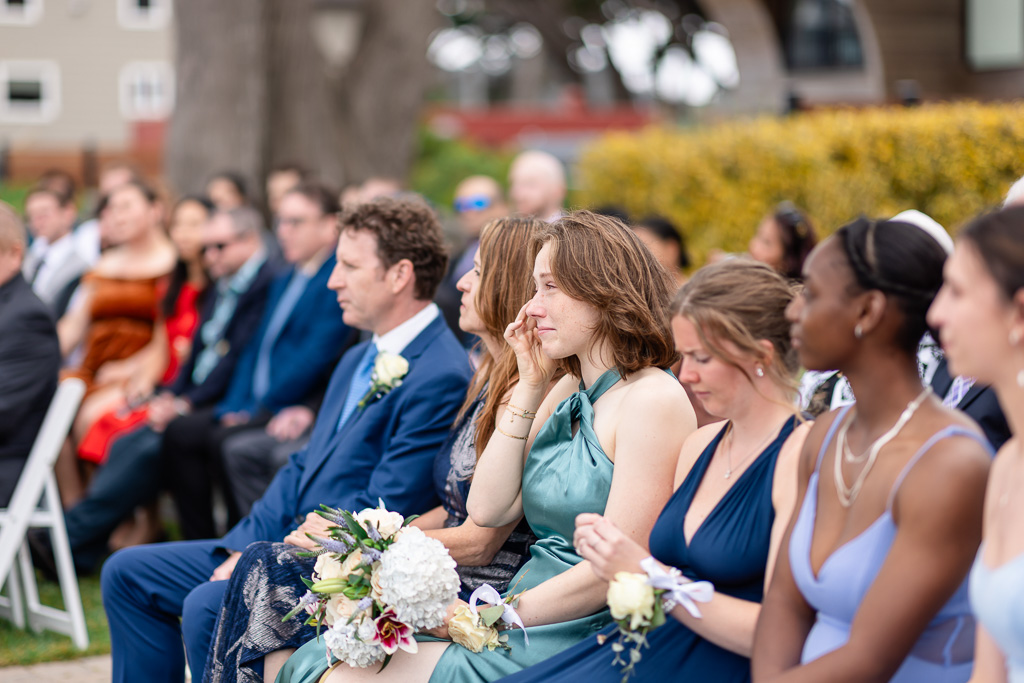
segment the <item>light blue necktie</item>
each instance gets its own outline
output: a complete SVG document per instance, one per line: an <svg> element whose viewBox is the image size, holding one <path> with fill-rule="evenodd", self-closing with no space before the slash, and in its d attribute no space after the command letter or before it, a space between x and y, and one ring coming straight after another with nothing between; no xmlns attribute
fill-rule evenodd
<svg viewBox="0 0 1024 683"><path fill-rule="evenodd" d="M376 345L371 342L368 347L355 372L350 383L348 394L336 428L339 431L355 410L358 404L369 388L373 370L378 351Z"/></svg>
<svg viewBox="0 0 1024 683"><path fill-rule="evenodd" d="M974 378L962 376L956 376L942 403L947 407L956 408L976 382Z"/></svg>
<svg viewBox="0 0 1024 683"><path fill-rule="evenodd" d="M304 293L310 278L296 269L275 306L260 344L254 369L252 387L253 395L258 403L262 403L270 388L270 361L272 349L298 301Z"/></svg>

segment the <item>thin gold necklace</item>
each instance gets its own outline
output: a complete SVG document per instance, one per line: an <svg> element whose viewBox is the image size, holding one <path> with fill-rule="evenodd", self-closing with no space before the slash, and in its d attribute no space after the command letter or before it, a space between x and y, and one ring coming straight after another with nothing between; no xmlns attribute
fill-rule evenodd
<svg viewBox="0 0 1024 683"><path fill-rule="evenodd" d="M729 479L734 469L732 463L731 455L734 442L734 425L730 421L728 434L729 440L729 447L726 454L727 460L727 469L723 478ZM762 447L780 430L775 430L770 432L760 443L741 460L737 463L737 467L741 466L757 453L761 452Z"/></svg>

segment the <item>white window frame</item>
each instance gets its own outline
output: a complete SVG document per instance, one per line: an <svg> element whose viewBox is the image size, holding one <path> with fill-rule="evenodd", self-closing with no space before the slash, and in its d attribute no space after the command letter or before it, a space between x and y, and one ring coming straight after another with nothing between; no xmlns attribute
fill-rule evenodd
<svg viewBox="0 0 1024 683"><path fill-rule="evenodd" d="M965 0L964 48L966 60L973 70L982 71L1021 68L1024 64L1024 0Z"/></svg>
<svg viewBox="0 0 1024 683"><path fill-rule="evenodd" d="M119 23L123 28L131 30L160 30L165 28L169 25L172 14L172 0L150 0L151 5L149 11L140 11L137 0L117 0L117 15Z"/></svg>
<svg viewBox="0 0 1024 683"><path fill-rule="evenodd" d="M56 62L47 60L9 60L0 62L0 123L45 124L52 122L58 117L61 109L61 85L60 68ZM38 111L33 111L12 107L8 99L8 83L12 80L23 80L39 80L42 86L42 99Z"/></svg>
<svg viewBox="0 0 1024 683"><path fill-rule="evenodd" d="M0 0L0 25L7 25L26 26L38 23L42 17L43 13L43 0L25 0L22 10L16 11L11 8L5 0Z"/></svg>
<svg viewBox="0 0 1024 683"><path fill-rule="evenodd" d="M119 107L122 117L129 120L164 120L169 117L173 109L175 98L175 85L174 70L170 63L162 61L134 61L125 64L120 70L118 80ZM145 78L160 83L163 101L156 106L141 106L133 98L131 87Z"/></svg>

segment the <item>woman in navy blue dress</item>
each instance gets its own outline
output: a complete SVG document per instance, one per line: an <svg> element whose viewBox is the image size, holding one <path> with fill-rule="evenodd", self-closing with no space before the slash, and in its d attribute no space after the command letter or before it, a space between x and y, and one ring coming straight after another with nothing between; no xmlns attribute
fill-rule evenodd
<svg viewBox="0 0 1024 683"><path fill-rule="evenodd" d="M683 357L679 380L688 384L708 412L727 419L704 427L687 439L681 452L675 479L676 489L651 532L648 552L599 514L579 515L574 543L601 579L608 580L621 571L642 573L640 562L650 554L666 567L678 567L687 579L712 581L716 590L711 602L699 605L702 617L697 620L677 605L667 622L647 635L649 645L635 669L637 680L750 681L749 658L763 591L795 498L796 462L808 425L801 425L794 406L796 365L784 312L793 295L790 285L769 267L749 261L731 260L702 269L679 292L673 306L673 329L677 348ZM553 680L621 681L622 675L610 643L600 644L600 638L593 638L505 680L510 683ZM614 626L601 633L614 639Z"/></svg>

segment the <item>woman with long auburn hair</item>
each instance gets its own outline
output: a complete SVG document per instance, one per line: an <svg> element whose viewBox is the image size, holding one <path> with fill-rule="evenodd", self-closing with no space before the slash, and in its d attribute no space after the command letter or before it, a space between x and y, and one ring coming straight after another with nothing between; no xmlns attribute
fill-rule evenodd
<svg viewBox="0 0 1024 683"><path fill-rule="evenodd" d="M571 544L576 515L586 512L602 512L629 536L644 546L656 517L671 493L672 473L681 444L695 428L695 418L682 388L666 370L676 359L669 323L669 276L631 230L617 220L582 211L564 217L542 229L532 240L530 251L536 293L504 331L505 340L517 357L519 380L478 463L467 505L473 523L493 528L515 523L523 514L538 538L529 560L511 581L521 593L518 610L530 632L529 647L520 631L509 632L511 649L475 653L458 645L421 636L417 655L395 654L385 671L338 666L325 677L329 681L492 681L525 668L594 634L612 620L605 606L606 586ZM293 683L319 680L326 668L323 642L312 641L297 652L281 672L280 680ZM559 367L567 373L551 390L547 389Z"/></svg>

